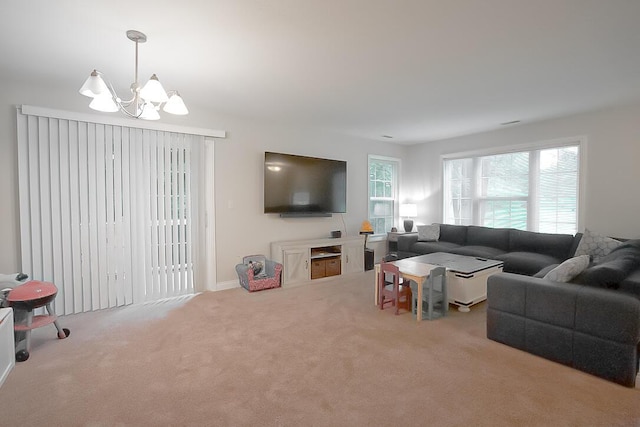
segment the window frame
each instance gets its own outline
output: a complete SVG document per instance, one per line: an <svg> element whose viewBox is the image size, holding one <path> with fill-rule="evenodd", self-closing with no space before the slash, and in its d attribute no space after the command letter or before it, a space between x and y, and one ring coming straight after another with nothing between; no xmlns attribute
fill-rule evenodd
<svg viewBox="0 0 640 427"><path fill-rule="evenodd" d="M587 136L576 136L524 144L489 148L463 152L442 154L440 158L442 191L441 204L441 214L444 223L447 218L447 170L445 162L451 160L472 158L473 164L472 197L471 195L472 211L471 224L477 225L480 218L480 198L484 202L495 199L491 197L481 197L478 190L473 185L473 179L477 182L481 178L478 176L480 168L478 164L481 157L524 152L538 152L550 149L577 146L578 150L577 180L576 227L576 232L582 229L584 221L583 217L585 198L584 194L585 170L587 150ZM538 209L528 210L527 223L527 231L538 231ZM529 196L521 198L529 203L537 197L539 183L529 181ZM530 156L529 169L538 168L539 155ZM507 199L497 198L501 200L515 200L520 197L514 196Z"/></svg>
<svg viewBox="0 0 640 427"><path fill-rule="evenodd" d="M401 159L393 157L371 154L368 155L367 172L367 219L373 224L373 219L370 215L370 206L372 198L370 194L370 185L371 183L370 170L372 162L386 162L395 164L394 171L394 182L392 182L392 189L393 197L390 198L393 200L393 214L392 227L398 227L399 221L400 189L401 163ZM387 232L392 230L386 230L382 233L374 233L371 237L375 238L383 235L386 239Z"/></svg>

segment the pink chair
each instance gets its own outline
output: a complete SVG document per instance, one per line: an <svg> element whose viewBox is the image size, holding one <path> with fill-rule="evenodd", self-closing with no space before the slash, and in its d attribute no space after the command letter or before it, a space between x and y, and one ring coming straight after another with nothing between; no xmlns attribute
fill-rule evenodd
<svg viewBox="0 0 640 427"><path fill-rule="evenodd" d="M276 288L281 286L281 280L282 264L269 260L263 255L244 256L242 264L235 265L239 280L241 286L250 292L268 289Z"/></svg>
<svg viewBox="0 0 640 427"><path fill-rule="evenodd" d="M390 263L381 262L378 278L379 298L378 305L382 311L385 304L390 303L396 308L395 315L399 314L399 309L403 308L411 312L412 293L410 286L401 283L401 274L398 267Z"/></svg>

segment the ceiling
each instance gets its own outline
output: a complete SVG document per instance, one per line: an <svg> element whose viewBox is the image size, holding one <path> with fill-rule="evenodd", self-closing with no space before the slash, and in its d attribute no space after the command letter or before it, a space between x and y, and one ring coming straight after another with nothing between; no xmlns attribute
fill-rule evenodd
<svg viewBox="0 0 640 427"><path fill-rule="evenodd" d="M147 34L148 42L140 45L140 75L143 82L155 72L166 89L178 89L189 108L269 122L316 126L370 139L412 144L500 128L502 123L518 120L526 123L638 101L640 97L640 0L205 0L104 1L68 0L1 0L0 75L23 81L40 81L69 91L68 97L80 97L77 90L94 67L107 75L119 93L125 94L133 78L134 44L126 38L125 31L134 28Z"/></svg>

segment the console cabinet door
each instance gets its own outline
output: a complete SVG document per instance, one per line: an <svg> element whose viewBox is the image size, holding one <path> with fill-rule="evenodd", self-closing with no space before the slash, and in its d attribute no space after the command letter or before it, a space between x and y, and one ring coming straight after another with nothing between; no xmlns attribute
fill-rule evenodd
<svg viewBox="0 0 640 427"><path fill-rule="evenodd" d="M342 244L343 273L346 274L347 273L360 272L364 271L364 247L362 242L356 241L357 242Z"/></svg>
<svg viewBox="0 0 640 427"><path fill-rule="evenodd" d="M309 280L310 257L308 248L288 248L283 251L283 282L285 285L297 282L301 282Z"/></svg>

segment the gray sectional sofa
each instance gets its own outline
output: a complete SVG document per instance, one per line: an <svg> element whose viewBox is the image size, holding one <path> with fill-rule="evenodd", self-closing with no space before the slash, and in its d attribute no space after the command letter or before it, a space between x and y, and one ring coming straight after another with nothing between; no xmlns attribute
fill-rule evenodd
<svg viewBox="0 0 640 427"><path fill-rule="evenodd" d="M439 237L437 241L419 241L418 234L398 235L398 257L403 258L437 252L445 252L504 261L504 271L528 275L534 275L547 266L560 263L573 255L580 240L581 234L575 236L566 234L552 234L538 233L512 229L440 224Z"/></svg>
<svg viewBox="0 0 640 427"><path fill-rule="evenodd" d="M446 225L441 223L438 241L419 241L417 235L403 235L398 237L398 251L401 258L436 252L446 252L500 260L504 261L504 272L490 276L487 283L487 338L572 367L628 387L634 387L640 360L640 240L626 241L606 255L590 262L587 268L568 283L561 283L544 277L548 272L574 255L582 236L545 234L509 229L493 229L485 227Z"/></svg>

